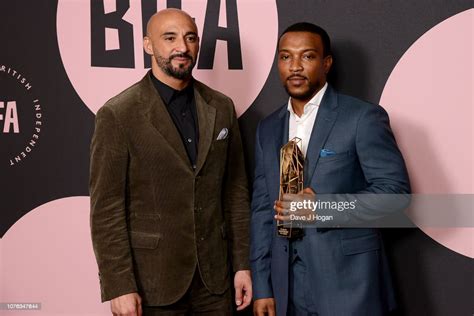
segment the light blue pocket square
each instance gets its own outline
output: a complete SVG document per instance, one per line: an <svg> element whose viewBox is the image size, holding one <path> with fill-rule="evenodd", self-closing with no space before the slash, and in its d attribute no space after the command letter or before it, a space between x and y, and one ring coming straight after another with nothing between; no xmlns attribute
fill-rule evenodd
<svg viewBox="0 0 474 316"><path fill-rule="evenodd" d="M336 154L337 153L333 151L328 149L322 149L320 152L320 157L325 157L332 156Z"/></svg>

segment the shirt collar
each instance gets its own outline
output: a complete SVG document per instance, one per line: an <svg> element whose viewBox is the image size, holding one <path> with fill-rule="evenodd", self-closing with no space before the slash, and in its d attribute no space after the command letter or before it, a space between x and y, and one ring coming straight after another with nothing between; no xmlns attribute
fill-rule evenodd
<svg viewBox="0 0 474 316"><path fill-rule="evenodd" d="M184 95L188 100L193 97L193 78L189 83L183 90L176 90L162 82L154 76L150 70L150 75L153 83L158 93L167 107L171 101L179 95Z"/></svg>
<svg viewBox="0 0 474 316"><path fill-rule="evenodd" d="M328 85L327 81L325 84L313 97L304 107L304 111L303 115L309 113L313 108L321 106L320 105L323 97L327 89ZM296 115L293 109L291 102L291 98L290 96L288 103L288 110L292 115Z"/></svg>

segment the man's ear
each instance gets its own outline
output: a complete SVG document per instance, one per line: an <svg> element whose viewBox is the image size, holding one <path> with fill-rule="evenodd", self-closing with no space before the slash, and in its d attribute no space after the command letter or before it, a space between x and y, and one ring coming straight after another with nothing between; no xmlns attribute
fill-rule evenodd
<svg viewBox="0 0 474 316"><path fill-rule="evenodd" d="M144 49L147 54L151 55L155 54L153 52L152 42L149 37L145 36L143 40L143 45Z"/></svg>
<svg viewBox="0 0 474 316"><path fill-rule="evenodd" d="M325 74L328 74L331 68L333 61L332 55L329 55L324 58L324 66Z"/></svg>

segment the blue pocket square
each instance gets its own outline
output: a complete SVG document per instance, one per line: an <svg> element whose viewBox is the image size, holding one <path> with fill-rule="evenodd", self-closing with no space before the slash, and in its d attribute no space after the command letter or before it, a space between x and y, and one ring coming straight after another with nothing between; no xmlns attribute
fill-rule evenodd
<svg viewBox="0 0 474 316"><path fill-rule="evenodd" d="M320 157L326 157L331 156L336 154L337 153L333 151L328 149L322 149L320 152Z"/></svg>

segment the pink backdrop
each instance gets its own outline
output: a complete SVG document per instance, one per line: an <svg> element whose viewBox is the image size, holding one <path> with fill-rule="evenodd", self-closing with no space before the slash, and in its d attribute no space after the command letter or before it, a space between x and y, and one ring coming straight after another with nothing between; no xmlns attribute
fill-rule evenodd
<svg viewBox="0 0 474 316"><path fill-rule="evenodd" d="M406 159L415 193L473 193L473 105L472 23L474 9L452 17L434 27L413 44L396 66L387 83L380 102L390 113L392 125ZM109 305L99 303L100 296L97 269L91 245L89 226L89 197L70 197L50 202L31 211L11 227L0 242L0 293L2 302L42 302L42 310L34 315L109 315ZM245 12L244 6L239 16L245 16L241 36L245 41L243 58L248 67L247 73L236 71L234 79L225 81L219 79L227 71L218 57L216 70L198 72L199 78L234 97L241 115L257 96L267 77L273 61L277 32L276 8L262 8L262 12L269 12L264 18L273 22L263 24L254 13ZM75 18L86 13L77 2L60 0L58 6L58 36L61 53L69 77L83 100L94 113L105 100L105 96L113 95L143 75L144 69L127 70L123 69L103 70L89 68L82 72L85 61L78 43L87 42L78 30L86 26ZM433 229L421 228L431 237L445 246L466 256L473 257L473 229ZM192 7L191 2L183 1L183 8L194 12L201 30L202 22L199 18L203 5ZM256 24L268 36L264 41L250 34ZM102 93L97 93L94 86L111 78L120 80L107 87L101 86ZM138 12L131 10L129 20L137 22ZM141 58L141 47L137 45L136 57ZM249 78L255 80L255 85L248 85ZM111 39L110 46L117 45ZM16 311L7 315L17 315Z"/></svg>
<svg viewBox="0 0 474 316"><path fill-rule="evenodd" d="M407 163L414 193L429 194L474 194L474 174L473 163L474 159L473 106L473 33L474 9L458 14L442 22L428 31L412 45L399 61L386 83L380 103L389 111L392 126ZM441 244L465 256L474 257L474 228L429 228L419 227L428 235ZM454 212L448 208L445 212Z"/></svg>

